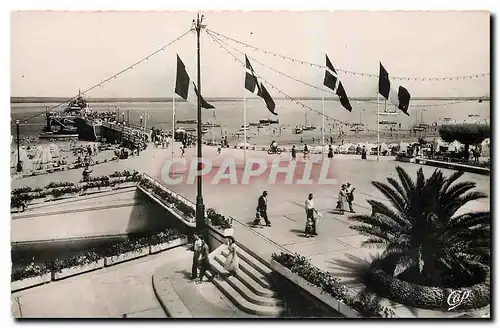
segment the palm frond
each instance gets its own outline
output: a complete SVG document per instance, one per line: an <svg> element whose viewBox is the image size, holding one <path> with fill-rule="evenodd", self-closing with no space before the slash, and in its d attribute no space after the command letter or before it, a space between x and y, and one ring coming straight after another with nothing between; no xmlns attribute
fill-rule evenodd
<svg viewBox="0 0 500 328"><path fill-rule="evenodd" d="M463 176L464 172L462 171L456 171L451 175L446 178L441 189L442 194L443 193L447 193L446 192L451 185L461 177Z"/></svg>
<svg viewBox="0 0 500 328"><path fill-rule="evenodd" d="M384 196L390 200L392 204L400 213L404 213L406 208L407 204L406 200L401 197L396 190L393 189L388 185L384 183L373 181L372 183Z"/></svg>
<svg viewBox="0 0 500 328"><path fill-rule="evenodd" d="M404 190L397 180L393 179L395 178L388 177L387 180L392 186L399 194L402 199L407 203L408 201L406 192Z"/></svg>
<svg viewBox="0 0 500 328"><path fill-rule="evenodd" d="M405 191L407 195L407 197L413 193L415 186L411 178L408 174L402 167L398 166L397 165L396 170L397 172L400 180Z"/></svg>
<svg viewBox="0 0 500 328"><path fill-rule="evenodd" d="M373 200L367 200L367 201L371 206L374 213L376 213L381 214L389 219L400 227L400 229L406 229L410 224L408 220L404 217L401 216L401 214L405 214L405 212L399 213L395 211L385 204L379 201Z"/></svg>

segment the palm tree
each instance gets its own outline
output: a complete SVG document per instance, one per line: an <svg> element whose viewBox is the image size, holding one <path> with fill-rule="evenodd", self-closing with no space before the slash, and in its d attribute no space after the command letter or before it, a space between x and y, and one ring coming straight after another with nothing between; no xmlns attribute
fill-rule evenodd
<svg viewBox="0 0 500 328"><path fill-rule="evenodd" d="M473 269L480 265L489 265L490 243L490 211L483 211L456 215L458 210L468 202L488 197L483 193L471 190L477 185L473 181L456 182L464 173L459 171L445 178L439 168L426 180L421 167L417 173L417 181L413 181L405 170L398 166L396 169L400 182L392 178L387 178L388 184L372 181L373 185L390 201L390 205L374 200L367 200L372 208L372 215L358 215L350 217L359 224L350 227L350 228L370 237L361 245L385 248L380 259L390 265L389 269L394 276L409 275L427 285L439 285L464 272L473 275Z"/></svg>

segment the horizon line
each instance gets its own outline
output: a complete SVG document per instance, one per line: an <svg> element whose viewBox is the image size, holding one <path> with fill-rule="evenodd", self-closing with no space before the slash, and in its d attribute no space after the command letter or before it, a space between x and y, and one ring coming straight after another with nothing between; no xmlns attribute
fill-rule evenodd
<svg viewBox="0 0 500 328"><path fill-rule="evenodd" d="M87 102L172 102L172 97L94 97L86 97ZM77 97L48 97L26 96L17 97L12 95L10 98L10 103L21 103L52 102L60 102L69 101ZM427 97L415 97L411 100L476 100L480 99L490 101L490 96L454 96L432 97ZM243 99L240 97L216 97L208 98L208 97L204 100L211 101L230 101ZM354 101L361 100L377 100L377 97L370 96L368 97L350 97L349 99ZM302 100L321 100L323 97L296 97L293 99ZM325 97L326 100L338 100L338 97ZM273 99L280 100L286 100L286 97L273 97ZM259 97L254 97L248 98L246 99L259 99ZM184 102L183 98L178 100Z"/></svg>

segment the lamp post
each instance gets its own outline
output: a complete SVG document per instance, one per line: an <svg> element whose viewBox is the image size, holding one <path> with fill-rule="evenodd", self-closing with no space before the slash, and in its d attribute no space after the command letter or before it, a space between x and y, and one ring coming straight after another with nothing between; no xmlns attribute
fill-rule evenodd
<svg viewBox="0 0 500 328"><path fill-rule="evenodd" d="M20 158L20 142L19 125L20 121L18 120L16 120L16 125L17 143L17 163L16 170L17 172L21 172L22 170L22 166Z"/></svg>
<svg viewBox="0 0 500 328"><path fill-rule="evenodd" d="M196 209L196 224L197 232L206 239L206 231L207 231L205 219L205 207L203 203L202 188L202 177L201 175L202 165L201 161L202 157L202 129L201 122L202 118L201 111L201 101L200 97L202 93L201 83L200 54L200 35L202 27L206 27L202 23L204 16L198 14L196 21L193 19L193 26L197 34L197 85L198 89L197 104L197 155L198 159L197 168L197 186Z"/></svg>

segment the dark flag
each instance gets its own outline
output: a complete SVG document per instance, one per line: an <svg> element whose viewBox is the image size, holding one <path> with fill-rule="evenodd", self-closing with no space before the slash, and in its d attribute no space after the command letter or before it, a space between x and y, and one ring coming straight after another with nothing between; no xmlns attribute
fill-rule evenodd
<svg viewBox="0 0 500 328"><path fill-rule="evenodd" d="M344 108L351 112L352 111L352 107L350 104L349 100L341 82L339 80L339 85L337 89L336 94L338 95L340 102Z"/></svg>
<svg viewBox="0 0 500 328"><path fill-rule="evenodd" d="M190 78L187 72L184 64L177 54L177 71L176 78L175 93L185 100L192 104L197 104L197 100L195 97L200 97L201 108L210 109L215 108L215 107L206 102L202 96L198 94L198 91L194 82L191 83Z"/></svg>
<svg viewBox="0 0 500 328"><path fill-rule="evenodd" d="M326 65L327 69L325 70L324 85L336 93L339 97L340 102L342 106L351 112L353 107L351 106L347 95L343 86L341 82L336 75L338 75L327 55L326 56Z"/></svg>
<svg viewBox="0 0 500 328"><path fill-rule="evenodd" d="M335 91L335 89L337 81L337 76L336 78L337 73L330 61L327 55L326 56L326 62L327 70L325 70L324 85L331 89L333 91Z"/></svg>
<svg viewBox="0 0 500 328"><path fill-rule="evenodd" d="M411 97L409 91L405 88L403 86L399 86L397 90L393 88L391 90L390 100L395 106L409 116L410 114L408 113L409 105Z"/></svg>
<svg viewBox="0 0 500 328"><path fill-rule="evenodd" d="M211 109L215 108L214 106L206 102L204 98L200 95L196 86L193 81L193 86L196 94L199 98L200 96L201 107L207 109Z"/></svg>
<svg viewBox="0 0 500 328"><path fill-rule="evenodd" d="M390 84L389 75L388 73L382 65L380 62L379 75L379 92L386 100L389 99L390 88Z"/></svg>
<svg viewBox="0 0 500 328"><path fill-rule="evenodd" d="M260 97L264 100L269 111L275 115L279 115L275 111L275 104L271 96L263 84L259 82L255 73L246 55L245 56L246 73L245 76L245 89L255 94Z"/></svg>

